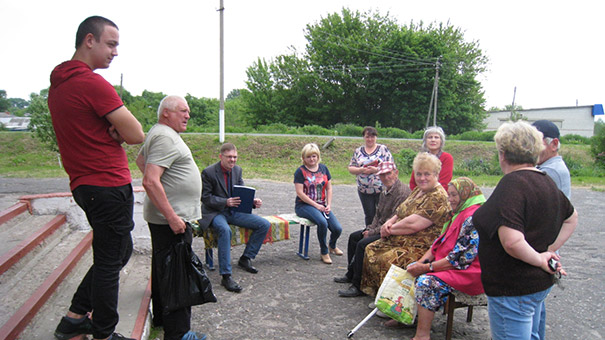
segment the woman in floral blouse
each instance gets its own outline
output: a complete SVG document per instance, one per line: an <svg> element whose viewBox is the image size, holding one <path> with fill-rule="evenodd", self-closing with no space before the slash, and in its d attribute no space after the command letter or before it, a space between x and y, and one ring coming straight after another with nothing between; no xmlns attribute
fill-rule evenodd
<svg viewBox="0 0 605 340"><path fill-rule="evenodd" d="M378 170L378 164L382 162L393 162L393 157L387 147L384 145L376 143L377 137L377 130L373 127L368 126L364 128L362 135L366 144L356 149L348 167L348 171L357 177L358 192L364 213L366 226L371 224L376 211L376 207L382 190L382 184L379 178L376 174Z"/></svg>

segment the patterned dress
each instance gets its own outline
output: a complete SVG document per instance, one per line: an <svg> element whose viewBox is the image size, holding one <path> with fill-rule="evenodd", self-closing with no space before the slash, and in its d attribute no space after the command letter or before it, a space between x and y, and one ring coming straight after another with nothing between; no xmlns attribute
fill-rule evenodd
<svg viewBox="0 0 605 340"><path fill-rule="evenodd" d="M440 235L443 224L450 219L450 208L445 189L441 186L437 186L420 197L416 197L420 190L419 186L415 188L410 195L397 209L398 221L415 213L434 222L432 225L414 234L408 235L394 235L375 241L367 246L364 259L361 286L361 290L368 295L375 296L391 264L404 268L410 263L423 256L430 247L435 239Z"/></svg>

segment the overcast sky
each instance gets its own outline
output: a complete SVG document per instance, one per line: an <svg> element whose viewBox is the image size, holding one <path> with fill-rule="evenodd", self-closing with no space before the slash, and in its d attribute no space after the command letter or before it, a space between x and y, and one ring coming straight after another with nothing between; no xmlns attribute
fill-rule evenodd
<svg viewBox="0 0 605 340"><path fill-rule="evenodd" d="M448 22L464 31L466 41L476 41L489 59L489 70L479 79L483 85L488 108L493 106L502 107L512 103L514 88L517 87L515 103L527 109L549 107L601 104L605 103L605 69L604 56L605 18L600 1L524 1L492 1L324 0L224 0L225 50L225 95L235 88L245 88L246 69L259 58L269 60L278 55L289 53L291 45L303 51L306 42L303 35L306 25L315 23L330 13L340 12L343 7L364 12L372 9L391 16L401 24L416 22ZM120 28L119 55L107 70L99 71L111 84L119 84L122 74L124 87L134 95L140 95L143 90L172 94L219 98L219 0L173 1L107 0L103 1L67 0L0 0L0 89L7 90L7 96L29 99L29 95L49 86L49 74L56 65L73 57L76 30L81 21L91 15L102 15L114 21Z"/></svg>

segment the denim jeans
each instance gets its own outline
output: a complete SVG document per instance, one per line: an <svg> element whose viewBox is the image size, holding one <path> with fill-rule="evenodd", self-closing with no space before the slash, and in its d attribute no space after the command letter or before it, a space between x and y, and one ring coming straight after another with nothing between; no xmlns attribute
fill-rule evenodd
<svg viewBox="0 0 605 340"><path fill-rule="evenodd" d="M371 224L375 215L377 206L378 205L378 201L380 197L380 193L368 194L358 191L358 195L360 199L364 213L365 227Z"/></svg>
<svg viewBox="0 0 605 340"><path fill-rule="evenodd" d="M127 263L132 253L133 246L130 232L134 226L133 216L134 200L131 184L118 187L103 187L82 185L73 190L73 197L77 204L83 209L92 228L93 234L92 248L93 252L93 263L74 294L69 311L79 314L85 314L94 310L93 322L93 338L105 338L111 335L114 331L119 319L118 310L119 275L121 270Z"/></svg>
<svg viewBox="0 0 605 340"><path fill-rule="evenodd" d="M168 313L164 313L164 306L162 300L167 294L160 290L160 279L156 274L160 267L166 258L158 258L158 254L161 254L163 250L180 241L181 236L186 243L191 245L192 241L192 232L191 228L187 228L185 234L175 235L169 225L164 225L148 223L151 236L152 248L152 256L151 260L152 264L151 272L152 288L153 326L163 326L165 340L180 340L190 329L191 311L191 307L184 307Z"/></svg>
<svg viewBox="0 0 605 340"><path fill-rule="evenodd" d="M326 219L321 211L305 203L296 205L295 210L296 214L301 217L306 218L314 222L317 226L317 236L319 241L321 254L323 255L328 254L329 250L326 242L327 230L330 229L330 237L329 244L330 248L336 248L336 243L342 232L342 227L331 210L329 216L328 214L329 219Z"/></svg>
<svg viewBox="0 0 605 340"><path fill-rule="evenodd" d="M355 287L360 288L361 279L363 267L363 261L365 254L365 250L368 245L376 240L380 239L380 234L374 235L363 238L363 230L359 230L350 234L348 241L347 255L348 257L348 264L346 276L350 279Z"/></svg>
<svg viewBox="0 0 605 340"><path fill-rule="evenodd" d="M543 291L531 294L519 296L504 296L492 297L488 296L488 309L492 339L495 340L542 340L546 338L544 333L545 313L541 312L545 308L544 301L552 288L551 287Z"/></svg>
<svg viewBox="0 0 605 340"><path fill-rule="evenodd" d="M257 215L237 212L232 213L228 210L216 215L212 221L211 226L215 231L218 238L217 242L218 248L219 271L221 275L232 273L231 260L231 240L232 234L229 225L230 224L249 229L253 231L249 239L243 254L241 255L251 259L255 258L259 251L271 225L269 221Z"/></svg>

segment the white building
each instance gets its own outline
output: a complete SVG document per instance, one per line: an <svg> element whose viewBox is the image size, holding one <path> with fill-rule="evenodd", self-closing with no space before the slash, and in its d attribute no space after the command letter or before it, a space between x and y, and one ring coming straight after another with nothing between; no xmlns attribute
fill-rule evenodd
<svg viewBox="0 0 605 340"><path fill-rule="evenodd" d="M603 117L604 113L602 104L586 106L562 107L548 108L521 110L517 111L527 122L531 123L538 120L545 119L551 121L558 126L561 135L575 134L587 137L593 137L594 131L595 117ZM483 121L488 127L483 131L495 131L503 123L509 120L510 115L510 111L496 111L488 112L487 118Z"/></svg>
<svg viewBox="0 0 605 340"><path fill-rule="evenodd" d="M25 131L29 129L30 117L17 117L5 112L0 112L0 123L6 128L11 131Z"/></svg>

